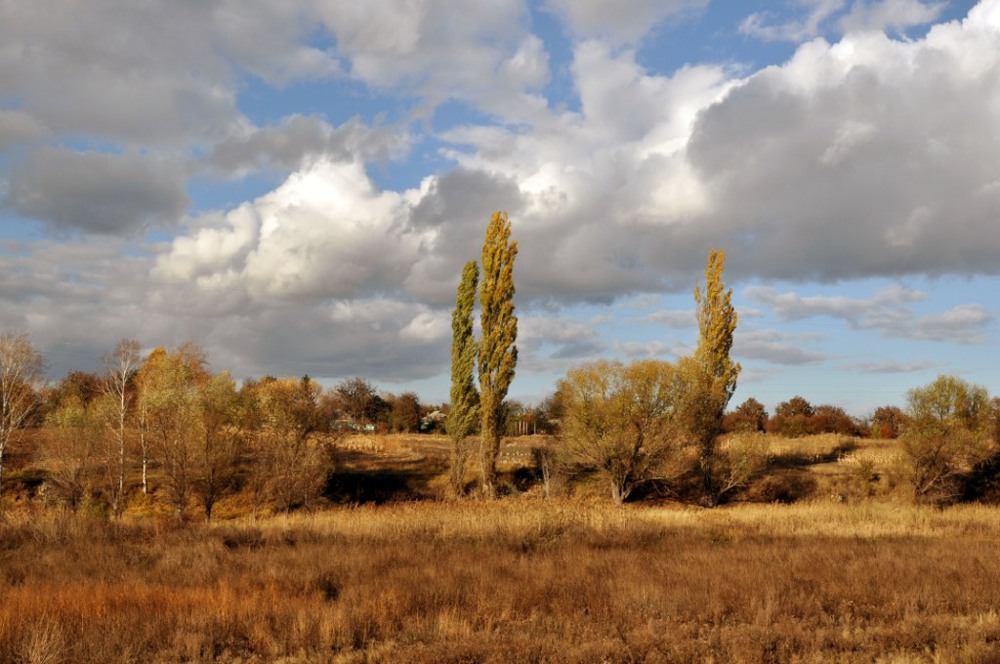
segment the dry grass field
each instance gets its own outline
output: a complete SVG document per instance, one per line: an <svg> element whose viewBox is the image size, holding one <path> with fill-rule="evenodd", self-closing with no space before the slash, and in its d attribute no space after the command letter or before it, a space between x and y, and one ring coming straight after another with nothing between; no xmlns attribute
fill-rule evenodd
<svg viewBox="0 0 1000 664"><path fill-rule="evenodd" d="M739 503L711 510L673 504L637 503L620 507L582 489L567 497L543 499L538 491L519 492L497 501L414 500L437 492L435 441L386 438L345 455L342 469L363 496L381 486L380 500L337 503L315 512L254 518L235 513L210 525L131 513L121 524L92 516L7 507L0 515L0 662L705 662L1000 662L1000 511L972 504L942 509L909 506L880 484L874 496L832 500L826 489L855 481L856 455L878 451L876 444L838 440L776 441L771 455L784 470L822 475L812 496L790 505ZM390 482L377 485L378 458L383 459ZM891 454L876 458L878 475L894 463Z"/></svg>

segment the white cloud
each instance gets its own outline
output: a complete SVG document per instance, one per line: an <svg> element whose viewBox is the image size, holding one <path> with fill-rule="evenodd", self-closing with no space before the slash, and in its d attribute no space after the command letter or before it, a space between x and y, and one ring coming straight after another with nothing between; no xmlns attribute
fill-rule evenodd
<svg viewBox="0 0 1000 664"><path fill-rule="evenodd" d="M895 285L881 290L870 298L862 299L839 296L801 296L795 293L779 293L776 289L765 287L749 287L744 290L744 295L755 301L768 307L784 320L799 320L816 316L829 316L843 319L857 325L866 320L883 317L889 312L904 308L906 304L926 299L925 293L899 285Z"/></svg>
<svg viewBox="0 0 1000 664"><path fill-rule="evenodd" d="M926 299L925 293L896 285L880 291L870 298L861 299L838 296L801 296L795 293L779 293L772 288L754 287L745 289L744 294L759 303L769 307L783 320L801 320L819 316L828 316L844 320L856 329L876 330L888 337L942 341L972 344L985 342L985 333L995 321L995 316L980 304L960 305L939 314L919 315L910 308L910 304Z"/></svg>
<svg viewBox="0 0 1000 664"><path fill-rule="evenodd" d="M881 0L873 2L858 1L853 4L849 13L841 19L840 25L845 32L864 30L903 32L909 28L929 24L936 20L946 6L946 2L924 2L920 0Z"/></svg>
<svg viewBox="0 0 1000 664"><path fill-rule="evenodd" d="M933 362L922 360L918 360L907 362L889 361L875 361L846 364L846 368L870 374L889 374L912 373L923 371L931 368L935 366Z"/></svg>
<svg viewBox="0 0 1000 664"><path fill-rule="evenodd" d="M239 134L235 134L215 145L209 158L211 165L223 172L242 176L266 169L285 171L295 170L310 160L325 156L334 160L347 161L358 159L365 161L384 161L404 155L409 146L409 135L387 127L368 127L356 117L335 128L330 126L324 119L314 116L292 115L283 119L278 125L259 128L247 128Z"/></svg>
<svg viewBox="0 0 1000 664"><path fill-rule="evenodd" d="M923 40L897 41L878 33L853 33L834 45L818 40L802 46L788 63L755 73L701 115L686 153L714 208L699 224L716 237L729 237L733 266L742 272L776 278L833 280L882 275L996 272L1000 239L991 229L1000 200L1000 192L988 185L996 181L993 156L1000 150L1000 138L995 131L995 100L1000 94L1000 80L994 74L1000 64L1000 25L981 18L1000 4L992 0L979 4L967 21L936 25Z"/></svg>
<svg viewBox="0 0 1000 664"><path fill-rule="evenodd" d="M312 302L333 298L350 298L399 288L419 254L420 238L404 226L406 209L403 197L391 192L376 192L359 163L339 163L323 159L292 175L280 187L250 205L239 208L222 218L206 218L201 229L195 221L191 234L176 237L169 252L160 256L153 274L159 279L182 283L198 277L222 274L228 277L228 286L242 288L253 297L280 297Z"/></svg>
<svg viewBox="0 0 1000 664"><path fill-rule="evenodd" d="M524 358L526 368L530 371L550 370L557 368L561 370L595 357L605 350L605 344L599 337L594 328L586 324L572 319L556 316L522 316L519 321L518 339L519 359Z"/></svg>
<svg viewBox="0 0 1000 664"><path fill-rule="evenodd" d="M741 359L760 360L773 364L793 366L816 364L828 358L825 354L805 347L810 343L816 341L818 336L810 334L795 334L766 329L738 330L734 337L733 356Z"/></svg>
<svg viewBox="0 0 1000 664"><path fill-rule="evenodd" d="M566 20L571 31L580 38L602 37L617 43L635 43L665 19L702 10L707 6L709 0L547 0L548 7Z"/></svg>
<svg viewBox="0 0 1000 664"><path fill-rule="evenodd" d="M679 357L688 354L690 350L686 345L680 344L670 344L658 341L644 342L634 342L615 342L615 349L620 353L629 358L652 358L668 356L675 357Z"/></svg>
<svg viewBox="0 0 1000 664"><path fill-rule="evenodd" d="M887 333L907 338L954 342L968 344L981 344L987 341L986 331L993 326L996 317L983 306L979 304L968 304L957 306L943 313L917 317L913 320L894 321L891 327L887 327Z"/></svg>
<svg viewBox="0 0 1000 664"><path fill-rule="evenodd" d="M630 293L691 292L709 246L726 245L728 279L842 280L880 276L997 273L999 262L996 108L1000 90L1000 1L985 0L963 21L936 26L923 38L902 41L861 29L833 44L819 39L802 45L790 60L751 74L717 66L695 64L664 76L645 68L637 44L649 28L689 3L635 2L609 14L611 3L564 3L555 11L572 24L572 62L562 69L530 28L531 14L520 0L479 2L458 21L451 3L395 0L375 6L315 0L291 9L273 2L153 5L95 0L84 13L58 4L13 4L0 28L0 86L18 105L0 112L0 142L28 149L48 140L94 140L115 153L78 160L72 174L31 165L70 151L51 148L13 164L8 206L61 226L106 231L170 222L184 212L179 178L209 168L236 177L265 168L293 173L274 191L230 210L199 214L160 245L130 246L108 239L108 256L92 246L75 256L53 245L0 255L12 291L4 296L3 318L58 338L62 311L75 312L97 333L170 343L181 331L204 342L223 365L254 373L298 370L397 378L439 371L448 351L442 311L450 307L462 263L478 256L484 225L494 209L509 211L521 250L515 270L520 310L614 300ZM483 113L442 135L419 123L401 128L356 120L334 127L322 116L295 116L256 128L238 108L248 71L272 85L347 75L420 115L449 98ZM983 340L993 325L993 312L975 303L927 316L912 311L915 292L903 288L861 300L758 292L767 304L790 318L827 314L887 334L924 339ZM601 352L601 338L562 319L563 328L534 331L527 315L521 343L535 367L559 366ZM366 164L416 147L428 149L427 160L454 160L409 191L379 190L365 172ZM741 330L740 355L783 364L823 360L808 339ZM880 14L891 4L853 4L857 26L901 30L920 18L917 7L896 25ZM848 4L815 2L805 7L801 34L814 34L843 12ZM579 109L550 108L539 92L557 74L579 95ZM108 187L121 186L126 207L101 211L96 176ZM70 274L118 256L122 267ZM131 333L102 320L140 322ZM622 346L622 352L657 352L657 347ZM95 307L86 317L72 306Z"/></svg>
<svg viewBox="0 0 1000 664"><path fill-rule="evenodd" d="M541 41L526 32L528 9L523 0L491 0L463 6L459 18L454 4L446 0L415 2L408 0L389 0L375 4L343 2L339 0L319 0L322 18L326 27L336 38L338 50L349 62L349 74L355 78L380 89L415 92L424 98L425 105L430 108L450 97L471 101L481 108L516 121L544 107L544 101L530 92L547 83L549 73L548 56Z"/></svg>
<svg viewBox="0 0 1000 664"><path fill-rule="evenodd" d="M947 3L941 2L926 2L922 0L857 0L851 4L848 11L848 0L785 0L786 10L796 6L803 12L794 19L780 18L776 12L765 11L749 15L740 24L740 33L767 41L784 41L800 43L833 31L842 34L858 31L869 31L903 33L910 28L930 24L940 16Z"/></svg>
<svg viewBox="0 0 1000 664"><path fill-rule="evenodd" d="M659 310L642 317L642 321L660 323L672 328L683 329L696 327L697 323L696 314L694 310Z"/></svg>
<svg viewBox="0 0 1000 664"><path fill-rule="evenodd" d="M798 19L779 23L770 23L774 16L771 12L754 13L746 17L740 24L740 32L767 41L782 41L801 42L819 35L822 24L844 7L846 0L798 0L792 4L803 7L807 13Z"/></svg>

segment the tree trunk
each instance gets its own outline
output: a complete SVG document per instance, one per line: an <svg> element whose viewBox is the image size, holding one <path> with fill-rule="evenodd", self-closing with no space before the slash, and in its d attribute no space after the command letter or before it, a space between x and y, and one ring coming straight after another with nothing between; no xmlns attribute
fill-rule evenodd
<svg viewBox="0 0 1000 664"><path fill-rule="evenodd" d="M497 481L496 467L501 437L492 414L483 418L483 430L481 434L481 452L482 486L483 494L489 498L497 498L497 492L496 479Z"/></svg>

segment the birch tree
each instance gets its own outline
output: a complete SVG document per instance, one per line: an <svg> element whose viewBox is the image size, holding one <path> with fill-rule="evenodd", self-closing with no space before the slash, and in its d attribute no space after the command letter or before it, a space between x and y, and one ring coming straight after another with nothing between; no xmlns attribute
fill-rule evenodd
<svg viewBox="0 0 1000 664"><path fill-rule="evenodd" d="M109 501L113 516L120 518L124 510L126 496L127 444L128 419L135 400L135 394L132 384L140 364L140 346L136 340L121 339L112 353L104 358L106 370L102 386L105 397L110 406L106 422L110 437L108 470L111 476L109 484Z"/></svg>
<svg viewBox="0 0 1000 664"><path fill-rule="evenodd" d="M478 350L478 368L480 395L482 487L485 495L495 497L497 492L496 479L496 465L504 422L504 401L514 376L517 359L517 318L514 313L514 297L513 266L518 249L517 242L510 239L511 227L506 213L495 212L487 227L481 256L482 278L480 293L481 319L481 337Z"/></svg>
<svg viewBox="0 0 1000 664"><path fill-rule="evenodd" d="M474 375L476 360L476 345L473 333L473 311L476 297L479 273L477 263L469 260L465 265L456 295L456 305L452 315L451 382L450 398L451 405L447 421L447 431L452 442L450 477L452 488L458 496L464 493L464 478L469 452L468 436L473 433L479 414L479 394L475 386Z"/></svg>
<svg viewBox="0 0 1000 664"><path fill-rule="evenodd" d="M5 332L0 338L0 485L2 485L4 455L10 443L18 438L27 419L37 405L38 393L44 380L45 366L42 356L31 343L27 335Z"/></svg>

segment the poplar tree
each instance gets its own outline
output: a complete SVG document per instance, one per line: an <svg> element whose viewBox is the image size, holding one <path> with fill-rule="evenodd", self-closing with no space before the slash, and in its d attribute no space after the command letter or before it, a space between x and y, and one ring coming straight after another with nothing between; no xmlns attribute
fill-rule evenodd
<svg viewBox="0 0 1000 664"><path fill-rule="evenodd" d="M482 279L480 295L482 337L479 344L478 369L480 390L482 487L486 496L496 497L496 463L499 452L501 433L504 422L504 400L515 373L517 354L515 343L517 332L517 318L514 314L513 264L517 253L517 242L510 239L511 229L507 214L499 211L494 213L487 227L482 252Z"/></svg>
<svg viewBox="0 0 1000 664"><path fill-rule="evenodd" d="M477 263L473 260L465 264L456 295L456 304L452 315L451 382L450 398L451 406L447 421L447 431L452 440L451 473L451 484L457 495L463 494L465 468L469 455L468 436L474 431L479 412L479 394L474 383L474 373L476 362L476 345L473 334L473 317L479 274Z"/></svg>
<svg viewBox="0 0 1000 664"><path fill-rule="evenodd" d="M735 389L741 366L729 358L738 317L731 301L732 289L726 289L722 277L726 255L720 250L710 249L707 260L704 291L698 286L694 291L699 329L699 341L692 366L693 382L691 393L696 402L689 404L689 419L695 444L698 448L700 468L704 478L706 498L710 504L715 504L717 496L713 481L713 470L716 460L716 440L723 430L722 423L726 407Z"/></svg>

